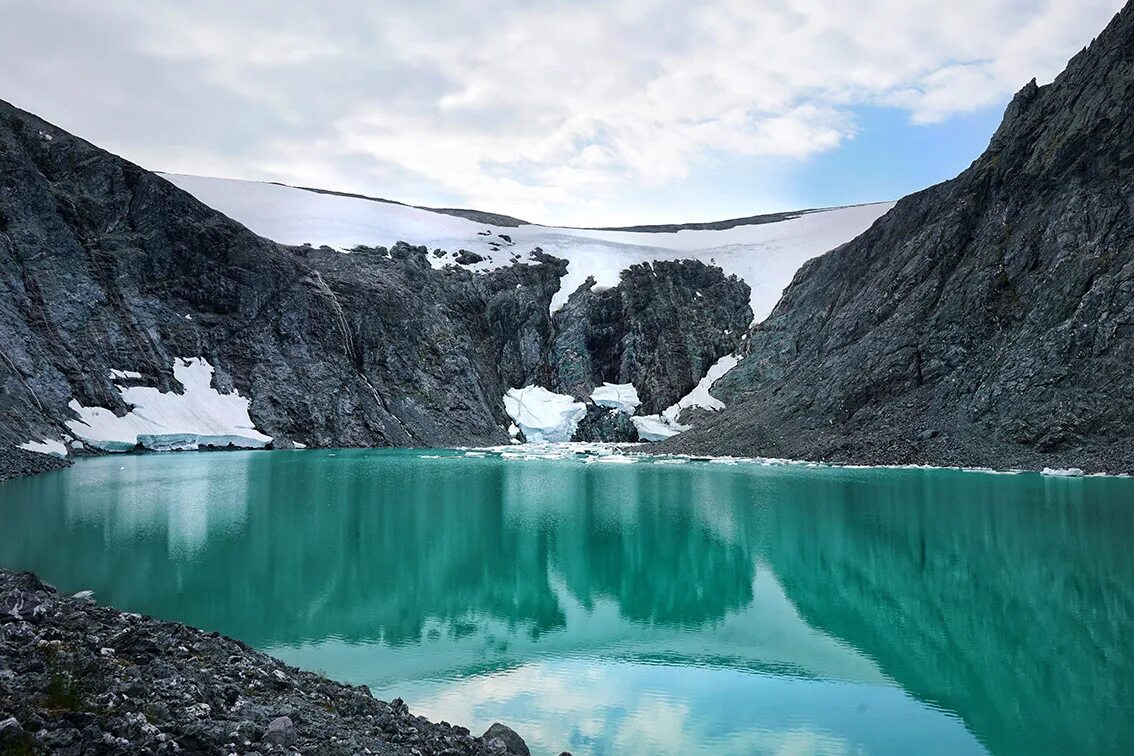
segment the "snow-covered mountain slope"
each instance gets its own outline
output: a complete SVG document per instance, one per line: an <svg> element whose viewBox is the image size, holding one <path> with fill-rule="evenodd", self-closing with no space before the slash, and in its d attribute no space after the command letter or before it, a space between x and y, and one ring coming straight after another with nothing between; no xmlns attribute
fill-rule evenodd
<svg viewBox="0 0 1134 756"><path fill-rule="evenodd" d="M682 230L674 232L643 232L575 229L539 226L495 227L450 215L384 201L328 194L269 183L168 174L162 176L260 235L285 244L327 245L345 251L359 245L388 247L398 241L447 251L444 257L430 257L434 267L452 263L461 248L485 258L468 266L473 269L487 269L527 260L535 248L569 261L568 271L551 307L557 310L590 275L602 288L617 285L621 270L641 261L690 258L717 265L747 282L751 288L751 305L756 321L764 320L802 263L856 237L893 206L890 202L800 213L786 220L739 226L723 230Z"/></svg>

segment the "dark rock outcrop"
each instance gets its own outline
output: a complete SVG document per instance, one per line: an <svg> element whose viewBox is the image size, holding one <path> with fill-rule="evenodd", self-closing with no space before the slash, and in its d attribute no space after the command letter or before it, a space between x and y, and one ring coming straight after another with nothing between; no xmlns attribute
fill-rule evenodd
<svg viewBox="0 0 1134 756"><path fill-rule="evenodd" d="M640 414L656 414L687 395L716 360L737 350L752 320L748 284L734 276L726 276L721 269L696 260L642 262L623 271L618 287L596 291L591 277L571 295L554 319L555 334L549 356L557 390L584 400L601 383L634 384L641 400Z"/></svg>
<svg viewBox="0 0 1134 756"><path fill-rule="evenodd" d="M0 445L0 483L10 479L38 474L46 471L65 468L69 465L69 461L57 457L28 451L17 448L11 448Z"/></svg>
<svg viewBox="0 0 1134 756"><path fill-rule="evenodd" d="M637 432L628 414L615 409L589 404L587 408L587 415L579 422L573 440L585 442L612 442L617 443L638 441Z"/></svg>
<svg viewBox="0 0 1134 756"><path fill-rule="evenodd" d="M513 730L497 723L482 737L473 737L466 728L414 717L400 698L388 703L373 699L366 686L352 687L292 667L224 636L99 606L88 600L62 596L31 574L0 571L0 751L7 753L289 753L291 746L306 754L482 754L523 756L529 752L523 740Z"/></svg>
<svg viewBox="0 0 1134 756"><path fill-rule="evenodd" d="M1108 27L1050 86L1027 85L1013 100L986 152L957 178L906 198L859 238L803 266L770 317L753 334L748 357L713 390L730 405L726 411L663 445L671 451L765 455L873 463L923 463L1035 468L1076 466L1092 470L1134 471L1134 154L1134 5L1128 4Z"/></svg>
<svg viewBox="0 0 1134 756"><path fill-rule="evenodd" d="M278 445L393 446L485 445L508 442L503 396L508 388L534 384L553 386L553 325L549 308L568 263L535 250L525 262L478 274L453 264L435 270L428 250L397 243L392 249L360 247L345 255L326 247L288 247L263 239L163 179L0 101L0 445L61 436L72 414L70 400L124 414L127 410L110 375L111 369L139 371L142 383L166 391L181 391L171 372L175 358L201 356L215 367L215 388L249 397L251 420ZM594 375L646 381L651 403L665 402L693 384L717 355L734 347L734 337L701 331L737 321L747 287L715 270L671 264L632 273L614 297L630 323L615 356L600 355ZM693 287L704 287L707 307L694 297ZM456 263L477 261L467 252Z"/></svg>

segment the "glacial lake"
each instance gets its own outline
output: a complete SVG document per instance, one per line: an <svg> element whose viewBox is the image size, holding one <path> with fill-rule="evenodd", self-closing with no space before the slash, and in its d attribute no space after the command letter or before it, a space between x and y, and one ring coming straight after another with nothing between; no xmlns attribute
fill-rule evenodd
<svg viewBox="0 0 1134 756"><path fill-rule="evenodd" d="M536 754L1015 754L1134 753L1134 480L909 469L846 469L700 462L616 464L591 457L524 459L450 451L309 451L117 455L80 461L71 469L0 485L0 566L34 571L64 591L92 590L99 602L232 635L300 667L371 688L378 698L404 697L413 712L482 730L498 719L516 728Z"/></svg>

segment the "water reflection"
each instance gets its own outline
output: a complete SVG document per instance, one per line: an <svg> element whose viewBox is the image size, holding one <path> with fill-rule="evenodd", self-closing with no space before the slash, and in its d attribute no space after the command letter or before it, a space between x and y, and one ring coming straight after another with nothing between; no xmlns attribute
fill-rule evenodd
<svg viewBox="0 0 1134 756"><path fill-rule="evenodd" d="M228 633L306 666L402 695L431 715L471 723L505 717L538 744L596 752L762 752L797 746L803 752L979 752L982 744L994 753L1125 752L1134 742L1134 675L1127 637L1134 626L1134 561L1125 545L1132 522L1134 483L1114 480L1062 480L935 471L845 471L705 465L604 465L460 458L425 459L408 452L254 453L105 458L0 488L0 564L35 570L67 590L94 589L100 601Z"/></svg>

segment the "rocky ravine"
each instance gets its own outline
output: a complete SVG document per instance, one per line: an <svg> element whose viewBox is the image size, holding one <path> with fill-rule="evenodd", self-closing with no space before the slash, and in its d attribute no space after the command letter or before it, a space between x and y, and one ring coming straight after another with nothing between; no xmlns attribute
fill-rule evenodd
<svg viewBox="0 0 1134 756"><path fill-rule="evenodd" d="M0 754L189 753L450 754L528 756L522 738L505 726L496 723L481 737L473 737L467 729L414 716L400 699L387 704L372 698L367 688L344 685L292 668L233 639L100 606L86 599L62 596L31 574L0 571Z"/></svg>
<svg viewBox="0 0 1134 756"><path fill-rule="evenodd" d="M729 408L662 446L671 451L773 456L865 463L924 463L1005 468L1080 467L1091 471L1134 472L1134 95L1134 4L1128 4L1108 27L1050 86L1028 85L1015 96L986 152L957 178L906 198L859 238L803 266L770 317L754 331L746 359L713 389Z"/></svg>
<svg viewBox="0 0 1134 756"><path fill-rule="evenodd" d="M525 263L477 274L457 265L434 270L427 249L400 244L342 254L329 248L288 247L263 239L159 177L0 101L0 446L61 436L75 415L68 402L127 412L110 370L137 371L137 384L179 393L172 369L175 358L204 357L215 369L214 386L250 398L249 414L256 427L285 449L293 442L323 446L420 446L501 444L508 441L503 395L508 388L536 383L555 390L560 384L552 346L570 331L574 349L602 348L602 355L581 355L597 367L570 381L579 393L610 375L663 366L649 378L652 405L665 406L690 391L714 360L735 350L751 317L746 284L697 262L656 265L603 295L604 301L627 300L598 314L589 308L577 325L570 314L552 317L548 309L568 263L531 249ZM713 288L712 306L694 290Z"/></svg>

